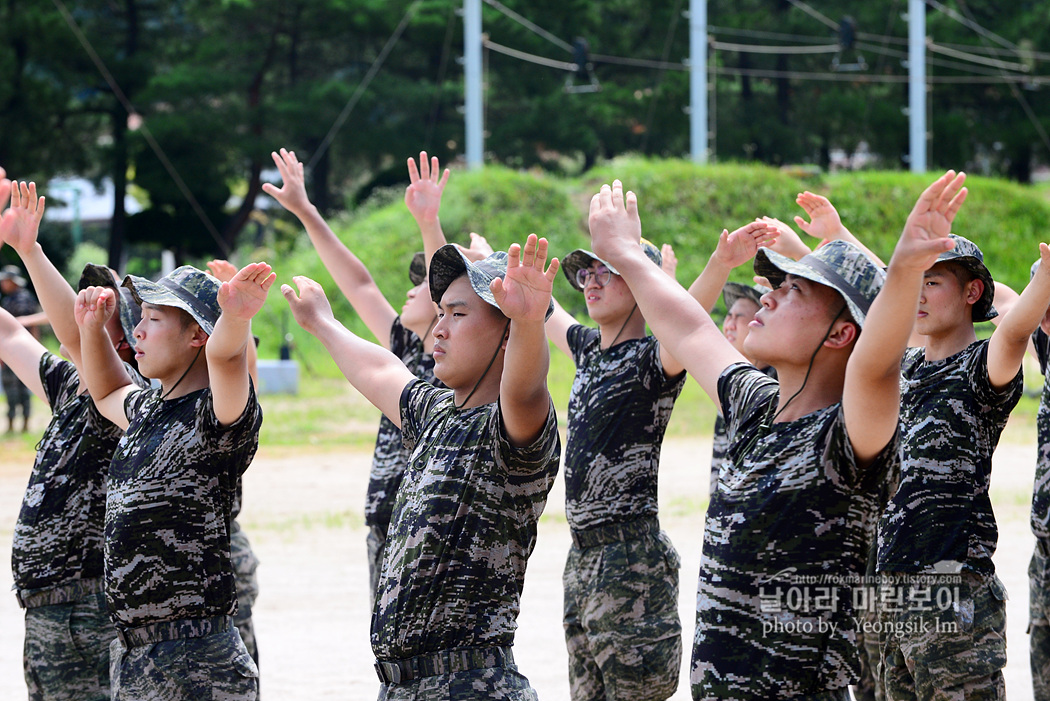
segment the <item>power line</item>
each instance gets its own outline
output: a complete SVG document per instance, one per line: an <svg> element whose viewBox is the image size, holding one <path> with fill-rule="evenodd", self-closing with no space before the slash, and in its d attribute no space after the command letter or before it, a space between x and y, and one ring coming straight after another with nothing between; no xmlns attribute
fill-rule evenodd
<svg viewBox="0 0 1050 701"><path fill-rule="evenodd" d="M840 46L836 44L829 44L814 46L783 46L759 45L732 43L714 41L710 44L713 49L748 53L785 55L790 54L806 54L833 53L840 50Z"/></svg>
<svg viewBox="0 0 1050 701"><path fill-rule="evenodd" d="M484 2L492 7L536 34L565 50L571 53L573 49L571 45L553 34L528 20L519 14L501 4L496 0L484 0Z"/></svg>
<svg viewBox="0 0 1050 701"><path fill-rule="evenodd" d="M527 62L548 67L571 72L577 70L576 64L574 63L550 59L510 48L487 39L483 39L482 43L484 47L502 54Z"/></svg>
<svg viewBox="0 0 1050 701"><path fill-rule="evenodd" d="M962 60L1005 70L1024 72L1031 70L1027 65L1018 63L1001 61L997 59L988 58L975 55L971 53L956 50L931 42L927 42L927 49L933 52L938 53Z"/></svg>
<svg viewBox="0 0 1050 701"><path fill-rule="evenodd" d="M944 5L936 0L924 0L930 6L974 31L981 36L985 38L990 39L1009 49L1016 50L1017 45L983 27L971 18L967 18L960 15L954 10Z"/></svg>
<svg viewBox="0 0 1050 701"><path fill-rule="evenodd" d="M824 15L801 0L788 0L791 4L804 12L837 32L840 25Z"/></svg>
<svg viewBox="0 0 1050 701"><path fill-rule="evenodd" d="M202 208L143 120L138 129L179 190L226 257L230 255L229 247ZM108 85L114 95L129 116L138 113L77 23L61 0L52 1Z"/></svg>
<svg viewBox="0 0 1050 701"><path fill-rule="evenodd" d="M399 23L379 54L335 121L319 147L305 166L305 170L311 170L330 145L336 134L341 128L374 77L406 28L410 19L421 0L416 0L409 7Z"/></svg>

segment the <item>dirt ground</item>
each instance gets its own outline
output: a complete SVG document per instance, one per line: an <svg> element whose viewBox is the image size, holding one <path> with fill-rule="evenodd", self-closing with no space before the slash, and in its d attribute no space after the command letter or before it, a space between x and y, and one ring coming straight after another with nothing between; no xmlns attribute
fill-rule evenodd
<svg viewBox="0 0 1050 701"><path fill-rule="evenodd" d="M245 477L242 523L261 562L259 576L261 592L254 613L261 658L262 689L269 700L374 699L378 688L368 636L370 616L362 509L370 460L368 451L291 454L262 450ZM568 700L567 659L561 629L561 572L570 542L564 515L564 488L559 477L541 522L537 547L529 563L515 648L518 665L544 699ZM1011 699L1032 699L1027 657L1027 566L1034 540L1027 523L1035 456L1034 435L1029 443L1002 444L995 457L993 495L1000 531L996 567L1009 592L1008 613L1009 663L1005 674ZM680 606L686 649L677 699L689 699L687 663L694 625L695 593L708 480L709 442L676 438L665 443L660 485L661 521L682 556ZM0 573L0 700L26 698L21 669L22 615L10 590L11 571L3 564ZM12 532L31 465L23 450L15 461L0 441L0 564L9 562Z"/></svg>

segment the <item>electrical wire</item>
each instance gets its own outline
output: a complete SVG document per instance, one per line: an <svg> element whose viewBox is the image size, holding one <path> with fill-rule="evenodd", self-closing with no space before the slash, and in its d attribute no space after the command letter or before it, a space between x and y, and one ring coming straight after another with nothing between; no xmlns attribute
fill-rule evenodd
<svg viewBox="0 0 1050 701"><path fill-rule="evenodd" d="M1002 61L995 59L978 56L971 53L956 50L931 42L927 42L926 47L930 51L962 60L1004 70L1026 72L1030 70L1028 66L1024 64Z"/></svg>
<svg viewBox="0 0 1050 701"><path fill-rule="evenodd" d="M137 131L141 133L151 149L215 242L226 258L231 254L229 247L205 212L143 120ZM108 85L113 94L129 116L138 113L84 33L65 5L61 0L52 1Z"/></svg>
<svg viewBox="0 0 1050 701"><path fill-rule="evenodd" d="M415 0L408 8L401 20L379 54L335 121L322 142L305 166L306 171L311 170L330 145L336 134L340 130L366 89L381 67L387 57L400 38L421 0Z"/></svg>
<svg viewBox="0 0 1050 701"><path fill-rule="evenodd" d="M954 10L944 5L936 0L924 0L926 4L962 24L984 38L989 39L1009 49L1016 50L1017 45L994 33L977 23L972 17L968 18L961 16Z"/></svg>
<svg viewBox="0 0 1050 701"><path fill-rule="evenodd" d="M570 62L560 61L539 56L510 48L487 39L483 39L482 43L484 47L496 52L531 63L561 70L568 71L573 71L577 70L577 64Z"/></svg>
<svg viewBox="0 0 1050 701"><path fill-rule="evenodd" d="M572 45L528 20L519 14L503 5L496 0L484 0L485 3L512 19L539 36L547 40L565 50L571 53L573 49Z"/></svg>
<svg viewBox="0 0 1050 701"><path fill-rule="evenodd" d="M773 46L732 43L714 41L710 43L712 48L719 50L733 51L743 53L770 54L782 55L789 54L806 54L833 53L840 50L840 44L827 44L815 46Z"/></svg>
<svg viewBox="0 0 1050 701"><path fill-rule="evenodd" d="M788 0L789 3L837 32L840 25L824 15L801 0Z"/></svg>

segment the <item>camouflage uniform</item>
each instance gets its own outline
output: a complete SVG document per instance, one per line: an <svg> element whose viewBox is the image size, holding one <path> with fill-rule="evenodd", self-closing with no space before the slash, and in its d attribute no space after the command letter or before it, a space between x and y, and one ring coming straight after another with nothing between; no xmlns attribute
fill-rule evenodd
<svg viewBox="0 0 1050 701"><path fill-rule="evenodd" d="M120 429L100 415L87 393L79 394L79 376L73 364L47 352L41 356L39 372L46 397L54 415L41 440L14 533L12 560L14 587L21 604L26 608L24 666L30 699L109 699L108 646L116 634L102 600L103 549L102 539L105 505L105 480L112 454L122 433Z"/></svg>
<svg viewBox="0 0 1050 701"><path fill-rule="evenodd" d="M9 428L13 424L17 411L21 409L23 419L27 425L31 411L31 393L27 387L7 365L1 365L0 370L0 379L7 402L8 408L7 415ZM39 311L39 307L33 294L24 287L11 294L0 297L0 307L16 317L34 314Z"/></svg>
<svg viewBox="0 0 1050 701"><path fill-rule="evenodd" d="M878 572L887 582L880 592L885 687L888 698L928 698L933 689L969 689L966 698L1002 698L1005 645L1005 589L995 576L992 558L997 543L997 529L988 492L994 450L1010 413L1022 394L1022 371L1000 392L990 385L987 368L988 340L976 341L950 358L926 362L923 348L910 349L902 362L901 441L901 482L878 526Z"/></svg>
<svg viewBox="0 0 1050 701"><path fill-rule="evenodd" d="M381 560L395 497L409 457L402 449L401 430L384 415L380 420L371 468L365 506L365 523L369 530L367 537L371 595L374 604L381 567ZM404 327L399 316L391 326L390 349L415 376L439 387L443 386L433 375L434 362L432 356L423 351L423 341L414 333Z"/></svg>
<svg viewBox="0 0 1050 701"><path fill-rule="evenodd" d="M1038 451L1030 523L1036 542L1029 569L1029 590L1030 598L1028 631L1030 635L1030 661L1035 701L1050 701L1050 374L1047 370L1050 353L1050 337L1039 328L1032 336L1044 381L1037 417Z"/></svg>
<svg viewBox="0 0 1050 701"><path fill-rule="evenodd" d="M231 521L237 482L256 452L262 414L253 386L243 415L229 427L220 425L214 415L211 390L206 388L174 399L160 400L161 390L132 391L124 402L130 424L114 455L109 477L105 526L105 569L107 602L118 628L118 638L111 649L114 698L209 698L202 690L215 686L214 694L254 700L258 687L258 671L229 618L238 609L230 550Z"/></svg>
<svg viewBox="0 0 1050 701"><path fill-rule="evenodd" d="M868 555L868 536L881 509L881 491L896 457L896 438L865 468L858 467L846 429L842 406L839 402L789 422L768 423L779 399L779 384L751 366L739 364L728 367L720 377L718 390L731 444L708 510L698 587L696 628L691 673L693 699L846 698L847 686L858 677L857 645L854 628L853 585L862 580Z"/></svg>
<svg viewBox="0 0 1050 701"><path fill-rule="evenodd" d="M712 454L710 476L710 486L709 495L713 495L717 489L718 478L722 464L726 457L729 446L729 440L724 419L721 414L717 412L714 425L712 441ZM776 371L771 365L759 370L772 379L777 379Z"/></svg>
<svg viewBox="0 0 1050 701"><path fill-rule="evenodd" d="M685 373L668 379L660 360L660 346L654 337L632 339L603 350L599 330L575 324L565 334L577 368L569 401L566 452L566 513L574 541L563 573L564 597L563 623L569 655L570 688L573 699L666 699L677 689L682 650L681 627L678 611L680 557L657 523L657 480L661 442L675 401L685 383Z"/></svg>
<svg viewBox="0 0 1050 701"><path fill-rule="evenodd" d="M405 478L395 498L376 605L372 618L371 641L382 683L379 699L433 701L441 699L536 699L535 693L513 663L512 646L527 560L535 545L537 523L557 473L560 449L556 418L552 404L542 434L529 446L517 448L508 444L497 403L459 410L454 407L453 394L417 379L406 386L401 397L402 438L410 456Z"/></svg>
<svg viewBox="0 0 1050 701"><path fill-rule="evenodd" d="M250 655L257 666L259 663L259 655L252 617L252 609L259 592L258 581L256 573L259 562L251 548L249 540L236 519L237 508L231 523L231 560L234 568L235 582L238 603L237 610L233 617L233 621ZM237 489L238 497L241 489ZM239 504L239 497L235 502Z"/></svg>

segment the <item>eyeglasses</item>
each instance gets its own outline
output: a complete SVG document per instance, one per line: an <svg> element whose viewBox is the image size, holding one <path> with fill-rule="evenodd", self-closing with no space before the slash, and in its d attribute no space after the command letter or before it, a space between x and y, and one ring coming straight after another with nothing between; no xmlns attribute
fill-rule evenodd
<svg viewBox="0 0 1050 701"><path fill-rule="evenodd" d="M600 265L596 270L592 271L588 269L578 269L576 275L576 282L581 289L586 286L589 277L593 277L596 285L601 289L611 281L612 273L608 268Z"/></svg>

